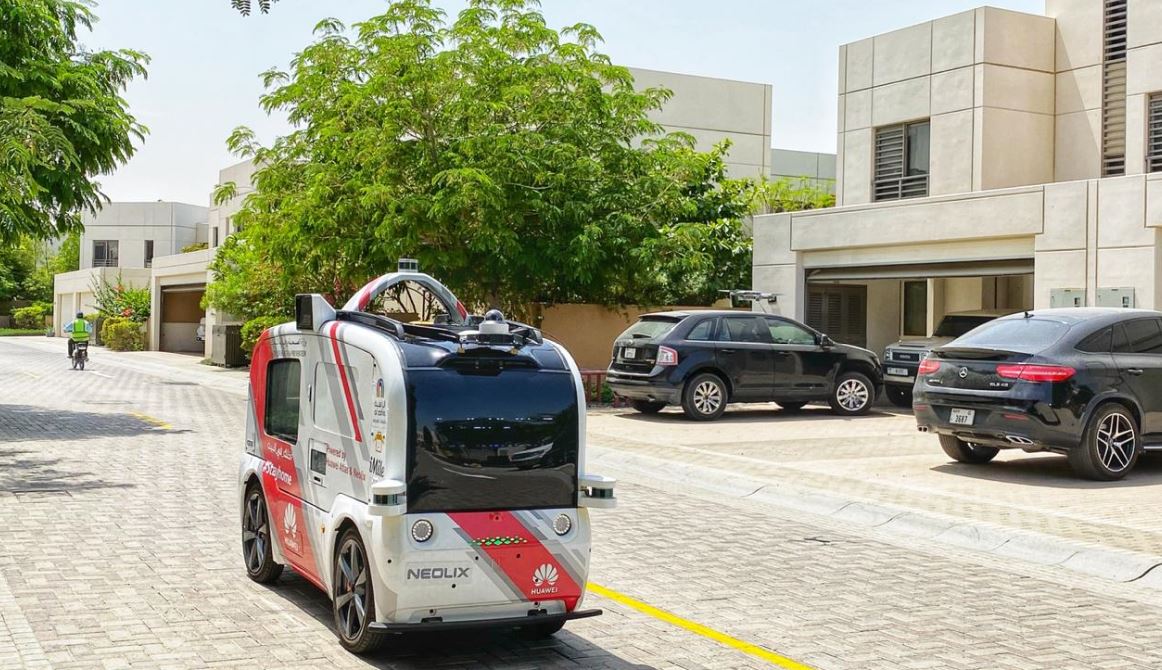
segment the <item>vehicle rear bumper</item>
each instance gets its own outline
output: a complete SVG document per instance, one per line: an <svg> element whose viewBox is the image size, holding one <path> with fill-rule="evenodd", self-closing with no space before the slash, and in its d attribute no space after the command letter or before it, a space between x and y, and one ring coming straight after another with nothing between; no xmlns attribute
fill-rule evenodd
<svg viewBox="0 0 1162 670"><path fill-rule="evenodd" d="M613 392L619 396L634 400L644 400L654 402L664 402L668 404L678 404L681 400L681 387L663 379L647 377L632 377L612 370L608 372L606 380Z"/></svg>
<svg viewBox="0 0 1162 670"><path fill-rule="evenodd" d="M445 621L436 619L412 623L390 623L374 622L368 625L370 629L397 634L413 632L431 632L512 627L537 626L544 626L567 621L598 616L604 613L602 609L589 609L557 614L531 613L527 616L490 619Z"/></svg>
<svg viewBox="0 0 1162 670"><path fill-rule="evenodd" d="M966 442L1000 448L1017 448L1032 452L1041 451L1064 452L1080 444L1080 435L1072 421L1061 421L1061 413L1046 404L1017 399L992 399L988 402L961 397L926 394L917 394L914 403L914 412L918 429L923 432L953 436ZM952 423L950 417L952 408L970 410L974 413L972 423L967 425Z"/></svg>

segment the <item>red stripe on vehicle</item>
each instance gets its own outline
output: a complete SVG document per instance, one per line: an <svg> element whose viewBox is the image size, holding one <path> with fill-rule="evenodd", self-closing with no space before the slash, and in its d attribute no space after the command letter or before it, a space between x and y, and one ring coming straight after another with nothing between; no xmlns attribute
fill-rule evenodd
<svg viewBox="0 0 1162 670"><path fill-rule="evenodd" d="M354 437L357 442L362 442L362 438L358 419L352 394L346 373L346 370L341 353L339 343L337 339L338 322L333 322L330 333L335 363L338 368L345 397L347 407L350 417L354 433Z"/></svg>
<svg viewBox="0 0 1162 670"><path fill-rule="evenodd" d="M460 512L447 515L475 541L482 541L494 538L502 538L501 544L483 544L479 546L507 576L527 600L541 602L553 600L563 600L567 611L574 611L582 594L582 589L536 536L530 531L510 512ZM518 539L515 543L503 544L503 538Z"/></svg>

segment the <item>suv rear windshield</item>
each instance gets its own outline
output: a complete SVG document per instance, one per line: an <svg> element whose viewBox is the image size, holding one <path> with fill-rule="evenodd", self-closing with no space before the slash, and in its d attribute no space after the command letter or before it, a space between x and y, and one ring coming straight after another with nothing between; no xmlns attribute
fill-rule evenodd
<svg viewBox="0 0 1162 670"><path fill-rule="evenodd" d="M986 316L948 315L943 318L934 333L935 337L950 337L954 338L963 336L976 327L995 319L997 317Z"/></svg>
<svg viewBox="0 0 1162 670"><path fill-rule="evenodd" d="M672 329L679 321L666 317L646 317L631 326L620 335L617 339L656 339L662 337Z"/></svg>
<svg viewBox="0 0 1162 670"><path fill-rule="evenodd" d="M1069 325L1058 321L1031 317L994 320L965 336L954 341L949 347L994 349L1024 353L1035 353L1043 350L1057 342L1069 329Z"/></svg>

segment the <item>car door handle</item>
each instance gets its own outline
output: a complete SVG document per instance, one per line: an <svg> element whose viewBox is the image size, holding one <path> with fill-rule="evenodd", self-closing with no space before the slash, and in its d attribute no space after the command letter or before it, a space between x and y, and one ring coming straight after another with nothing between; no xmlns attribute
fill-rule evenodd
<svg viewBox="0 0 1162 670"><path fill-rule="evenodd" d="M1137 376L1144 374L1144 370L1140 368L1129 368L1125 370L1129 374Z"/></svg>
<svg viewBox="0 0 1162 670"><path fill-rule="evenodd" d="M719 351L722 353L735 353L738 351L735 349L720 349Z"/></svg>

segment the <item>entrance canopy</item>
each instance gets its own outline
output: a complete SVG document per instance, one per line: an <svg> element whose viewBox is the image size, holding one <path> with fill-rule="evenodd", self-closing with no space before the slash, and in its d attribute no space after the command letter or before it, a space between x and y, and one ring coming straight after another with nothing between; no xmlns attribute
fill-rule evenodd
<svg viewBox="0 0 1162 670"><path fill-rule="evenodd" d="M951 277L1000 276L1033 274L1034 268L1033 258L1018 258L1016 259L998 259L982 261L851 266L807 269L807 280L814 281L868 280L879 279L919 279Z"/></svg>

